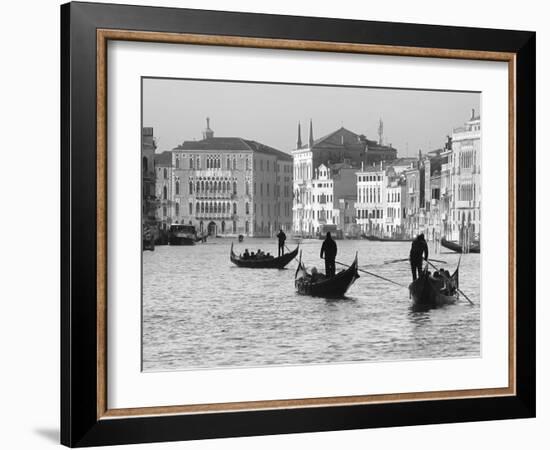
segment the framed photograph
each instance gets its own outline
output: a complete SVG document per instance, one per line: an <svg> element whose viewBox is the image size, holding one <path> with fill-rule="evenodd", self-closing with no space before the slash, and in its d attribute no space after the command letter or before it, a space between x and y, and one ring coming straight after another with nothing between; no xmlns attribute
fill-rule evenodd
<svg viewBox="0 0 550 450"><path fill-rule="evenodd" d="M61 7L62 214L61 383L61 443L73 447L534 417L535 413L535 88L535 33L531 32L70 2Z"/></svg>

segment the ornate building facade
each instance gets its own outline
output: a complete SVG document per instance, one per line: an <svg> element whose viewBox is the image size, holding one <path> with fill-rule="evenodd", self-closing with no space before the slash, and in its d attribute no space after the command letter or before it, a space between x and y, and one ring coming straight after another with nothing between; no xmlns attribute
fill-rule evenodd
<svg viewBox="0 0 550 450"><path fill-rule="evenodd" d="M215 137L207 118L207 126L203 133L203 139L198 141L186 141L172 150L172 197L173 201L171 215L173 222L196 225L198 231L212 235L223 235L272 236L280 228L290 232L292 221L292 159L290 155L258 142L237 137Z"/></svg>
<svg viewBox="0 0 550 450"><path fill-rule="evenodd" d="M462 243L480 239L481 227L481 122L479 114L478 116L473 109L470 118L463 126L453 130L452 139L452 150L450 166L450 173L452 192L452 201L450 207L450 239L455 240Z"/></svg>

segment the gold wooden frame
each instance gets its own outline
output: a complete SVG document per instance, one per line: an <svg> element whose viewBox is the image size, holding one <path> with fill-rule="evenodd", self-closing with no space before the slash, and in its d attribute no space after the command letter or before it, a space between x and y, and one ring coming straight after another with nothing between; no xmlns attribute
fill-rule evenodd
<svg viewBox="0 0 550 450"><path fill-rule="evenodd" d="M515 139L516 117L516 57L515 53L363 44L237 37L231 36L167 33L105 29L97 29L97 353L97 419L104 419L133 416L230 412L247 410L278 409L417 401L506 396L516 396L516 184L516 148ZM373 395L255 401L190 405L156 406L135 408L109 409L107 403L107 256L107 113L107 43L112 40L260 48L370 54L398 56L483 60L507 62L509 77L509 131L508 135L509 217L508 228L509 264L508 369L508 386L502 388L439 391Z"/></svg>

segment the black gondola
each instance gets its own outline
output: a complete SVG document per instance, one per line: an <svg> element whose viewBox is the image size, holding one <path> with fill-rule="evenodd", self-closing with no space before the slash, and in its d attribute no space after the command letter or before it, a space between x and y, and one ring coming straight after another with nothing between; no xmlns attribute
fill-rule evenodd
<svg viewBox="0 0 550 450"><path fill-rule="evenodd" d="M233 250L233 242L231 246L230 256L231 262L232 262L239 267L269 269L282 269L298 255L299 245L295 250L280 257L260 258L253 258L243 259L236 255Z"/></svg>
<svg viewBox="0 0 550 450"><path fill-rule="evenodd" d="M422 272L421 277L409 284L409 290L413 303L418 306L437 307L456 303L458 299L459 277L459 272L460 260L454 273L447 280L443 277L435 278L428 274L428 265Z"/></svg>
<svg viewBox="0 0 550 450"><path fill-rule="evenodd" d="M480 246L479 242L474 242L470 244L469 248L465 249L461 244L454 241L449 241L442 237L441 242L441 246L453 251L460 253L480 253Z"/></svg>
<svg viewBox="0 0 550 450"><path fill-rule="evenodd" d="M330 278L325 278L313 283L312 278L302 263L301 258L295 275L295 286L299 294L330 298L342 298L348 290L359 276L357 269L357 253L351 266L347 269Z"/></svg>

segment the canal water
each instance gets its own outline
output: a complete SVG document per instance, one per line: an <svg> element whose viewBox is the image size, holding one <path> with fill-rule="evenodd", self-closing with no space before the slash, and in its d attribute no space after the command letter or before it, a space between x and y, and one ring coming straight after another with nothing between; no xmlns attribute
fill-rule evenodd
<svg viewBox="0 0 550 450"><path fill-rule="evenodd" d="M426 311L415 311L411 306L408 290L362 273L343 300L333 300L296 295L294 287L294 277L297 261L291 262L285 270L238 268L231 263L229 257L231 242L235 243L236 253L260 248L273 254L277 251L276 240L248 238L242 243L230 239L212 238L207 243L193 246L157 246L154 252L143 252L143 342L142 355L144 371L179 370L197 368L234 367L342 362L472 357L480 355L480 254L463 255L460 272L461 288L476 305L472 306L463 298L456 304ZM383 265L384 261L407 257L411 243L346 240L338 242L338 260L349 265L358 251L360 267L405 285L410 283L410 269L407 262ZM324 271L324 263L319 257L321 240L304 240L301 245L303 260L310 270L314 266ZM447 268L452 273L460 256L443 248L438 255L430 243L430 257L447 261ZM288 247L294 248L296 244L287 240Z"/></svg>

